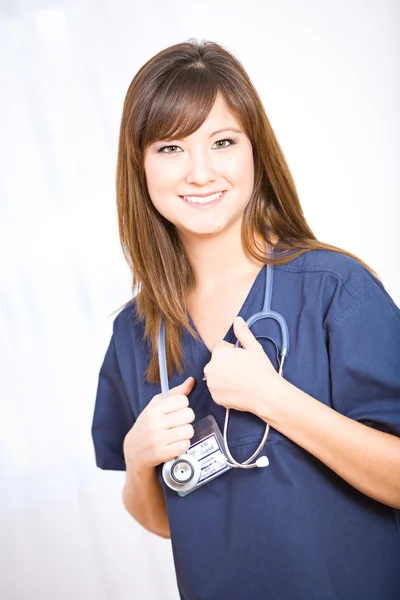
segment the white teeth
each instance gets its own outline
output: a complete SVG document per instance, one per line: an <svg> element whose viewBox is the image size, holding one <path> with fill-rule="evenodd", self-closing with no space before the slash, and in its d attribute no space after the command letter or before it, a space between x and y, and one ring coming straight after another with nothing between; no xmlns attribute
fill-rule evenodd
<svg viewBox="0 0 400 600"><path fill-rule="evenodd" d="M183 199L188 202L194 203L198 203L202 204L209 203L221 197L222 196L222 192L218 192L211 195L205 197L191 196L183 196Z"/></svg>

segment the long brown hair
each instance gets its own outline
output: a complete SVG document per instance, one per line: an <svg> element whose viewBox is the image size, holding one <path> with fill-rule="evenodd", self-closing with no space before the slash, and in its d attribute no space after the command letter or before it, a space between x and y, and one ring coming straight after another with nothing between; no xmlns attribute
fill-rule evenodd
<svg viewBox="0 0 400 600"><path fill-rule="evenodd" d="M151 358L146 374L147 381L159 382L157 340L161 319L165 321L167 363L169 376L175 371L182 372L181 335L184 327L196 337L188 317L185 302L188 293L195 285L194 274L175 227L156 210L149 196L144 169L144 152L148 145L162 139L184 138L197 130L207 118L218 93L222 94L229 108L241 125L252 143L254 162L254 190L243 215L241 236L244 249L256 260L277 265L285 264L309 250L326 249L345 254L357 260L376 276L369 267L355 256L341 249L318 241L305 220L294 182L284 156L267 117L258 94L243 67L233 55L220 45L207 41L190 40L164 49L148 61L138 72L129 86L124 103L120 129L116 189L120 240L125 257L132 271L132 290L135 297L138 318L145 321L145 337L151 346ZM272 258L266 254L266 244L257 245L256 238L262 238L271 246L274 233L279 239L279 252Z"/></svg>

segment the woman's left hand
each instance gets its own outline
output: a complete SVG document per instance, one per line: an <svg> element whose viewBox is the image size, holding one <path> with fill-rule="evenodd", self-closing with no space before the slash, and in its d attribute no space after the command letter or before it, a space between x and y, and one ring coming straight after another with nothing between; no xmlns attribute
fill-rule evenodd
<svg viewBox="0 0 400 600"><path fill-rule="evenodd" d="M241 344L243 348L237 348L232 344L222 341L216 343L213 349L211 359L204 369L207 385L214 401L219 405L241 411L248 411L259 416L268 414L268 404L274 402L277 398L282 385L283 379L276 371L261 345L253 335L245 322L241 317L237 317L234 322L234 334Z"/></svg>

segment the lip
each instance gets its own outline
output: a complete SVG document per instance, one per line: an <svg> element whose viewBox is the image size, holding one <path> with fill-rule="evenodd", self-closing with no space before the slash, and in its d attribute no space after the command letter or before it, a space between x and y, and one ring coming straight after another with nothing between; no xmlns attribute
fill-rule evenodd
<svg viewBox="0 0 400 600"><path fill-rule="evenodd" d="M217 191L212 191L202 194L197 194L189 193L184 195L180 195L181 199L182 198L185 196L199 197L203 197L203 198L214 194L222 192L224 195L224 192L227 190L215 190Z"/></svg>
<svg viewBox="0 0 400 600"><path fill-rule="evenodd" d="M202 204L187 202L189 201L185 201L183 196L179 196L185 204L187 206L193 208L197 210L206 210L211 208L215 206L224 199L227 190L223 190L225 191L222 191L222 195L214 201ZM207 194L202 195L196 194L188 194L188 196L199 197L204 197L212 194L209 193ZM215 193L219 193L217 192L212 192Z"/></svg>

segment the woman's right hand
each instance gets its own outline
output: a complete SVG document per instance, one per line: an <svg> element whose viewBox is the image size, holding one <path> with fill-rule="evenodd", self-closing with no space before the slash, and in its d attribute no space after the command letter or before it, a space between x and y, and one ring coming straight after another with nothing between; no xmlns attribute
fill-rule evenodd
<svg viewBox="0 0 400 600"><path fill-rule="evenodd" d="M124 452L127 468L131 465L137 471L157 466L186 452L190 445L190 441L194 434L194 430L191 424L195 417L194 411L189 406L188 395L191 391L195 381L193 377L189 377L180 385L170 390L169 396L165 398L160 394L155 395L145 409L141 412L134 425L125 437L124 444Z"/></svg>

